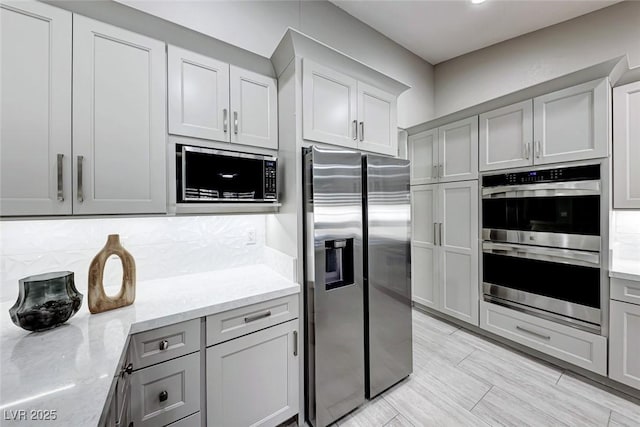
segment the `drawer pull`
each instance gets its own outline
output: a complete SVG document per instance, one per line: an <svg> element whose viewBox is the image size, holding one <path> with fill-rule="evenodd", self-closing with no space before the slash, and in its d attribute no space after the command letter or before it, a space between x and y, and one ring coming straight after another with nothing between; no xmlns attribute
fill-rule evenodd
<svg viewBox="0 0 640 427"><path fill-rule="evenodd" d="M159 348L161 351L165 351L166 350L169 348L169 344L167 340L162 340L159 344Z"/></svg>
<svg viewBox="0 0 640 427"><path fill-rule="evenodd" d="M521 331L532 335L546 340L550 340L552 338L549 336L545 335L526 329L518 325L516 325L516 329Z"/></svg>
<svg viewBox="0 0 640 427"><path fill-rule="evenodd" d="M159 397L159 401L162 402L166 401L168 398L168 393L165 389L165 391L160 392Z"/></svg>
<svg viewBox="0 0 640 427"><path fill-rule="evenodd" d="M122 374L132 374L133 370L133 364L131 363L129 363L126 367L122 369Z"/></svg>
<svg viewBox="0 0 640 427"><path fill-rule="evenodd" d="M257 320L271 316L271 311L270 310L254 315L245 317L244 319L245 323L249 323Z"/></svg>
<svg viewBox="0 0 640 427"><path fill-rule="evenodd" d="M293 355L296 356L298 355L298 331L293 331L294 342Z"/></svg>

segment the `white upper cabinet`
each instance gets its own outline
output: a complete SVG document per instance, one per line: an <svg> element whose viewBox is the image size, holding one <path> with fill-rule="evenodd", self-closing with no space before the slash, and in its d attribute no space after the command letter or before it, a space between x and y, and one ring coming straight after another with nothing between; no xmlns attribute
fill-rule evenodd
<svg viewBox="0 0 640 427"><path fill-rule="evenodd" d="M358 98L358 119L359 123L358 136L358 147L363 150L375 152L388 155L397 156L398 152L397 133L397 104L395 96L363 82L358 82L357 86Z"/></svg>
<svg viewBox="0 0 640 427"><path fill-rule="evenodd" d="M203 139L274 149L278 149L277 110L277 82L273 78L255 73L203 55L174 46L168 45L169 133Z"/></svg>
<svg viewBox="0 0 640 427"><path fill-rule="evenodd" d="M408 137L408 152L411 163L410 181L411 185L430 184L438 181L438 128L426 131Z"/></svg>
<svg viewBox="0 0 640 427"><path fill-rule="evenodd" d="M395 156L398 154L397 125L397 98L392 94L327 67L323 66L305 58L303 62L303 139Z"/></svg>
<svg viewBox="0 0 640 427"><path fill-rule="evenodd" d="M73 118L74 184L73 188L74 206L73 211L77 214L159 213L166 211L166 106L165 44L159 41L81 16L75 15L73 27Z"/></svg>
<svg viewBox="0 0 640 427"><path fill-rule="evenodd" d="M230 106L232 129L230 142L272 149L278 149L277 106L277 81L272 78L265 76L231 65L230 70Z"/></svg>
<svg viewBox="0 0 640 427"><path fill-rule="evenodd" d="M608 79L604 78L582 84L534 98L534 150L535 164L545 164L568 161L604 157L608 156L609 134L609 122L610 88Z"/></svg>
<svg viewBox="0 0 640 427"><path fill-rule="evenodd" d="M531 99L479 115L479 171L485 171L526 166L533 164L533 103Z"/></svg>
<svg viewBox="0 0 640 427"><path fill-rule="evenodd" d="M455 181L477 179L478 175L478 116L475 116L445 125L438 129L438 139L439 177L440 182Z"/></svg>
<svg viewBox="0 0 640 427"><path fill-rule="evenodd" d="M614 179L613 186L613 208L625 208L640 209L640 86L640 82L635 82L626 85L614 88L613 93L613 175Z"/></svg>
<svg viewBox="0 0 640 427"><path fill-rule="evenodd" d="M303 67L303 138L305 139L353 148L357 148L357 81L350 77L304 58Z"/></svg>
<svg viewBox="0 0 640 427"><path fill-rule="evenodd" d="M0 215L36 215L71 214L71 86L72 56L72 17L70 12L38 2L15 2L10 5L0 4L1 103L0 114Z"/></svg>
<svg viewBox="0 0 640 427"><path fill-rule="evenodd" d="M198 138L223 141L229 141L229 64L183 49L169 45L168 50L168 91L169 133Z"/></svg>

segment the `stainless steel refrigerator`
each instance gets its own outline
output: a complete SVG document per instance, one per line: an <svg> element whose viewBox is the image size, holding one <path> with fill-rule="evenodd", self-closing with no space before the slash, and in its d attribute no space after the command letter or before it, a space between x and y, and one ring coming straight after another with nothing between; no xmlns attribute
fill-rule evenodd
<svg viewBox="0 0 640 427"><path fill-rule="evenodd" d="M304 290L305 312L305 408L308 422L315 427L324 427L356 408L368 397L373 397L412 372L409 227L410 223L409 168L408 161L368 155L364 159L360 152L312 147L304 152L304 231L305 281Z"/></svg>

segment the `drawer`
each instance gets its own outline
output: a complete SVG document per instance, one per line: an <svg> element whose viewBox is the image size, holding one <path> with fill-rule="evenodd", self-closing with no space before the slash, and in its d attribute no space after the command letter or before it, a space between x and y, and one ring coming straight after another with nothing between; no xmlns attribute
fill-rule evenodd
<svg viewBox="0 0 640 427"><path fill-rule="evenodd" d="M145 426L151 427L164 426L199 411L200 407L200 352L198 352L134 372L131 376L131 413L133 422L136 427Z"/></svg>
<svg viewBox="0 0 640 427"><path fill-rule="evenodd" d="M481 301L481 319L480 324L481 328L506 338L586 369L607 376L607 339L599 335L593 334L533 316L501 306Z"/></svg>
<svg viewBox="0 0 640 427"><path fill-rule="evenodd" d="M277 324L293 319L298 318L298 294L275 299L208 316L206 320L206 345L209 346L253 332Z"/></svg>
<svg viewBox="0 0 640 427"><path fill-rule="evenodd" d="M196 413L191 415L187 417L172 423L166 427L201 427L201 412Z"/></svg>
<svg viewBox="0 0 640 427"><path fill-rule="evenodd" d="M131 342L130 346L132 363L135 370L159 363L200 350L200 319L195 319L189 321L183 322L152 330L136 334L131 337Z"/></svg>
<svg viewBox="0 0 640 427"><path fill-rule="evenodd" d="M616 278L610 278L610 285L611 293L610 298L616 300L640 305L640 281L635 281Z"/></svg>

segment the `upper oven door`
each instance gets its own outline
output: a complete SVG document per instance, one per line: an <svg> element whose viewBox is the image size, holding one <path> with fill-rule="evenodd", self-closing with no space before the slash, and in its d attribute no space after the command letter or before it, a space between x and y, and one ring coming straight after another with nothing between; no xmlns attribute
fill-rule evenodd
<svg viewBox="0 0 640 427"><path fill-rule="evenodd" d="M233 201L264 201L264 157L238 153L231 155L216 150L199 147L182 146L182 200L188 202Z"/></svg>
<svg viewBox="0 0 640 427"><path fill-rule="evenodd" d="M600 251L600 180L586 181L545 183L482 188L483 239L487 240L596 251Z"/></svg>

